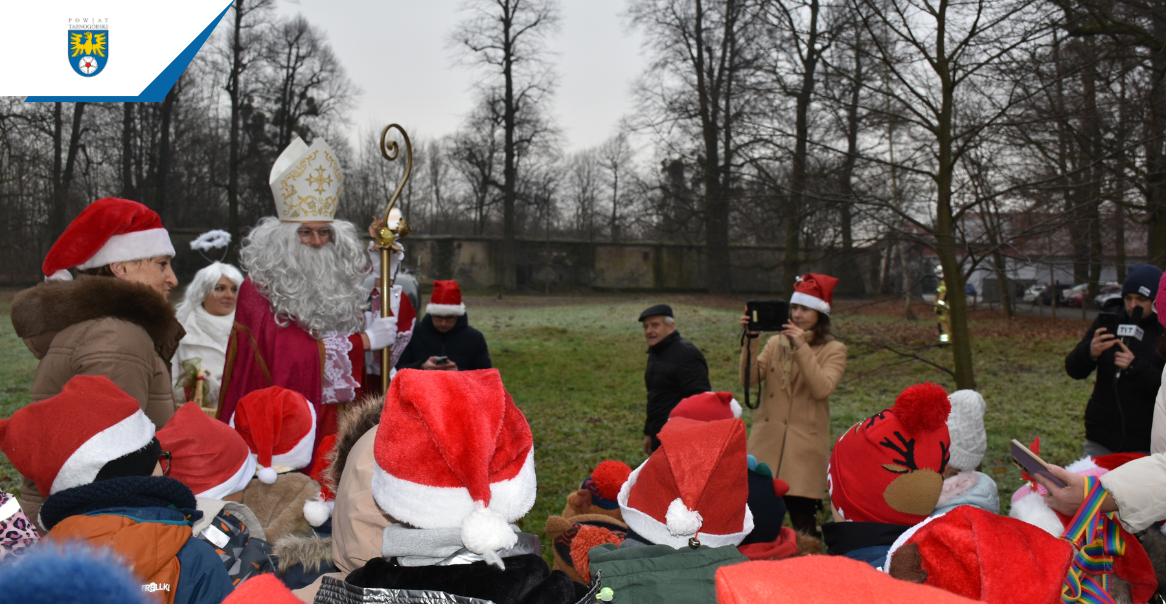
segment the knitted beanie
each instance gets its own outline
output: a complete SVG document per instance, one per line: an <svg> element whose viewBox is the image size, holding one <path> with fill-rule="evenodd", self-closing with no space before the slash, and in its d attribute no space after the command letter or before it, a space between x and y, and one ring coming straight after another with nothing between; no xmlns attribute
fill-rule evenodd
<svg viewBox="0 0 1166 604"><path fill-rule="evenodd" d="M1164 274L1162 270L1155 266L1143 263L1131 267L1123 283L1121 292L1123 297L1129 294L1139 294L1152 300L1156 298L1159 284Z"/></svg>
<svg viewBox="0 0 1166 604"><path fill-rule="evenodd" d="M986 434L983 419L986 405L982 396L974 390L967 389L954 392L949 397L952 410L946 422L951 439L951 451L950 466L962 470L974 470L980 465L987 448Z"/></svg>
<svg viewBox="0 0 1166 604"><path fill-rule="evenodd" d="M951 406L946 392L938 385L926 383L909 387L898 396L893 407L867 418L843 433L836 443L830 458L827 476L832 505L843 519L856 522L872 522L910 526L922 521L934 511L943 487L943 475L949 461L950 440L946 424Z"/></svg>

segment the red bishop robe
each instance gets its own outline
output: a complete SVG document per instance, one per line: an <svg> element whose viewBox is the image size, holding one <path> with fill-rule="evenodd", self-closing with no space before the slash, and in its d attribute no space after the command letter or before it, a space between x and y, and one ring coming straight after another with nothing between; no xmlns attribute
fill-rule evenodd
<svg viewBox="0 0 1166 604"><path fill-rule="evenodd" d="M293 322L284 327L277 325L270 303L257 289L248 277L240 287L234 322L227 350L220 400L219 419L228 423L240 398L253 391L275 385L299 392L312 404L316 412L317 428L313 451L317 450L323 438L337 431L337 404L322 404L324 375L325 344ZM348 335L353 347L348 355L352 368L352 376L357 383L365 383L364 348L360 333ZM404 296L398 326L398 346L409 337L401 338L401 332L412 332L413 310ZM354 400L359 400L362 392L357 388Z"/></svg>

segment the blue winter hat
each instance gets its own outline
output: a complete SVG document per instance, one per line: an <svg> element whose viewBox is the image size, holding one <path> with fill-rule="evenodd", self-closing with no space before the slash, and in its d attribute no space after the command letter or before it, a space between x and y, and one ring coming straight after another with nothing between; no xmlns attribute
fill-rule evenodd
<svg viewBox="0 0 1166 604"><path fill-rule="evenodd" d="M1121 292L1123 297L1129 294L1135 293L1140 294L1152 300L1156 298L1159 283L1163 276L1163 271L1154 265L1142 263L1131 267L1123 283Z"/></svg>
<svg viewBox="0 0 1166 604"><path fill-rule="evenodd" d="M4 594L6 601L36 604L147 604L149 600L143 595L141 581L134 578L127 567L108 551L101 551L75 544L58 547L42 544L11 563L0 565L0 593Z"/></svg>

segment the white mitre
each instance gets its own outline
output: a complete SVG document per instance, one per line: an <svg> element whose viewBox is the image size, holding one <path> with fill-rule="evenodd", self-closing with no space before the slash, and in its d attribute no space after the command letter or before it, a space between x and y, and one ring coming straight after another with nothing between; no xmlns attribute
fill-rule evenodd
<svg viewBox="0 0 1166 604"><path fill-rule="evenodd" d="M271 171L269 183L275 201L277 216L281 222L330 222L334 220L342 182L341 167L334 151L322 137L317 137L310 147L299 138L295 138L276 160Z"/></svg>

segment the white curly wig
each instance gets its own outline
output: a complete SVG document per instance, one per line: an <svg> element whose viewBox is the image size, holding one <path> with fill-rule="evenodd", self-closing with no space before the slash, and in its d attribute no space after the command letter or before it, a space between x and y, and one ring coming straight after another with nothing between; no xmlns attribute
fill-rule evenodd
<svg viewBox="0 0 1166 604"><path fill-rule="evenodd" d="M277 324L284 326L293 321L308 331L320 334L330 331L345 333L359 333L365 329L363 310L370 292L364 285L365 279L371 272L371 264L365 247L352 223L340 220L331 223L332 237L327 245L315 248L302 244L296 231L302 224L281 222L271 216L262 219L244 240L240 253L240 261L258 290L271 303Z"/></svg>
<svg viewBox="0 0 1166 604"><path fill-rule="evenodd" d="M184 324L194 308L202 305L206 297L222 277L226 277L237 286L242 284L244 277L237 267L216 261L200 270L195 276L187 287L182 300L176 305L176 315L179 321Z"/></svg>

